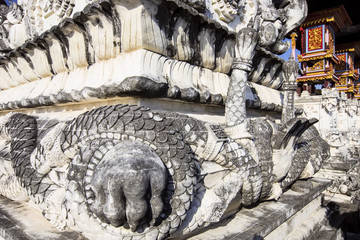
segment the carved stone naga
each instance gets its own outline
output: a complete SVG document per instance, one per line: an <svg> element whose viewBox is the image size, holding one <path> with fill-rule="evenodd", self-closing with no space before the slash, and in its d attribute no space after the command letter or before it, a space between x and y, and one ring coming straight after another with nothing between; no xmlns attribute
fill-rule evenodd
<svg viewBox="0 0 360 240"><path fill-rule="evenodd" d="M213 7L206 6L203 1L190 1L186 3L207 14L222 13L229 23L229 28L233 21L241 21L234 29L237 33L236 51L225 108L226 125L209 123L181 114L170 112L156 112L141 106L118 105L100 107L84 113L68 121L45 120L21 113L11 113L1 119L0 127L2 139L0 193L9 198L21 201L32 201L41 209L45 217L59 228L70 228L81 232L90 239L163 239L170 236L182 236L221 220L235 213L242 206L249 206L261 200L278 199L283 191L298 179L311 177L320 167L323 160L329 156L329 147L321 138L313 125L316 120L290 118L287 110L285 121L280 125L270 118L246 119L245 86L252 65L252 61L258 46L274 51L283 51L282 37L294 26L290 24L298 15L291 17L290 10L306 9L306 3L291 1L287 4L283 1L213 1ZM225 4L225 9L216 9L219 3ZM287 71L297 71L296 67L288 67Z"/></svg>
<svg viewBox="0 0 360 240"><path fill-rule="evenodd" d="M137 106L117 105L98 108L83 114L71 121L58 123L45 131L46 135L40 134L38 129L43 129L32 116L18 113L7 115L1 126L3 138L9 142L11 149L2 149L3 162L10 161L20 185L15 182L11 173L3 174L1 180L2 194L16 200L23 199L26 191L31 200L40 207L45 217L60 228L69 227L83 231L85 235L94 238L99 234L108 238L145 237L159 239L178 234L184 235L196 229L218 221L225 215L241 206L248 206L262 199L278 198L282 189L287 187L302 175L306 178L318 169L328 150L309 120L295 119L279 127L270 119L259 120L251 122L251 133L258 155L256 161L245 148L225 134L223 126L206 123L184 115L166 112L154 112L146 108ZM240 196L232 209L227 209L230 203L236 196ZM11 181L13 186L6 185Z"/></svg>

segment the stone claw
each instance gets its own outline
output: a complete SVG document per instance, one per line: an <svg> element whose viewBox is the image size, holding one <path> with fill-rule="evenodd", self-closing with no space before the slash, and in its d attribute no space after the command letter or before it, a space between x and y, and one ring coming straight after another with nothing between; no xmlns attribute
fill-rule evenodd
<svg viewBox="0 0 360 240"><path fill-rule="evenodd" d="M139 143L129 141L117 145L112 149L106 153L96 168L91 180L91 189L93 190L95 198L93 203L90 207L91 211L102 221L115 227L124 226L126 221L132 231L136 231L145 219L152 219L150 224L155 224L157 219L163 210L163 205L162 195L166 186L167 178L166 169L161 160L150 148Z"/></svg>

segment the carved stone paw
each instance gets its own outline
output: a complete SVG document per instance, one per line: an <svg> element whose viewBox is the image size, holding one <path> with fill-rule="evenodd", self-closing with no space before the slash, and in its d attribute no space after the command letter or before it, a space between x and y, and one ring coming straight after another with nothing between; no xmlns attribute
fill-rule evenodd
<svg viewBox="0 0 360 240"><path fill-rule="evenodd" d="M91 180L91 188L94 193L95 197L94 201L90 207L91 211L102 221L115 227L128 226L133 231L135 231L145 218L153 225L160 215L163 209L163 205L162 195L167 183L167 171L161 160L151 148L144 144L127 141L119 144L105 154L104 157L97 166Z"/></svg>

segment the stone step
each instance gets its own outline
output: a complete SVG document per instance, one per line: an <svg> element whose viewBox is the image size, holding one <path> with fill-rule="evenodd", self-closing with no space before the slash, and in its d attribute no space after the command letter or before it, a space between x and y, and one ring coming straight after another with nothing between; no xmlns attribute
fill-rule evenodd
<svg viewBox="0 0 360 240"><path fill-rule="evenodd" d="M328 170L332 170L345 171L345 172L352 168L358 161L356 160L350 160L346 161L328 161L324 163L323 164L323 169Z"/></svg>
<svg viewBox="0 0 360 240"><path fill-rule="evenodd" d="M289 190L284 193L278 201L273 201L263 202L251 208L244 208L235 215L219 223L213 225L211 228L196 235L186 236L182 239L234 239L275 239L277 240L284 239L314 213L320 220L322 216L321 199L322 193L329 185L331 181L324 179L311 179L307 181L299 181ZM6 239L37 240L67 240L74 239L81 240L86 239L78 233L69 230L63 231L58 230L45 219L39 211L26 204L12 201L0 196L0 238Z"/></svg>
<svg viewBox="0 0 360 240"><path fill-rule="evenodd" d="M318 202L316 199L283 224L281 225L288 224L292 224L295 228L288 228L288 231L282 232L281 236L281 228L274 231L263 239L268 240L283 239L288 240L300 240L309 239L311 235L319 230L326 219L326 209L320 206L313 212L309 214L308 210L313 208L311 206ZM293 224L297 222L297 225ZM294 229L290 232L288 232L292 229ZM297 220L294 218L298 218ZM304 220L301 222L299 221ZM270 237L271 234L271 239Z"/></svg>
<svg viewBox="0 0 360 240"><path fill-rule="evenodd" d="M285 192L278 201L270 201L261 203L252 208L245 208L240 211L234 216L214 225L209 229L191 237L187 236L183 239L204 239L208 240L213 239L249 240L260 239L275 239L277 240L284 239L316 211L321 209L321 200L322 192L330 185L331 181L326 179L311 179L307 181L299 181L293 185L292 189Z"/></svg>
<svg viewBox="0 0 360 240"><path fill-rule="evenodd" d="M0 239L13 240L85 240L83 236L76 232L70 230L60 231L42 216L41 212L35 209L28 204L16 202L1 196L0 197Z"/></svg>
<svg viewBox="0 0 360 240"><path fill-rule="evenodd" d="M345 235L341 228L342 223L343 225L344 217L340 215L337 216L333 217L331 217L331 221L326 220L320 228L319 231L315 232L309 239L310 240L329 239L327 240L341 240L345 239Z"/></svg>

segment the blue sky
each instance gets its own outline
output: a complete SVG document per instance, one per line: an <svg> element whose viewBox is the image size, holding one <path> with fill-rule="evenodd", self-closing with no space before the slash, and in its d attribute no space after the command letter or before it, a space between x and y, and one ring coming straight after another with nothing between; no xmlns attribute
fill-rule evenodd
<svg viewBox="0 0 360 240"><path fill-rule="evenodd" d="M290 47L288 51L281 55L278 55L285 60L288 60L292 50L291 47ZM295 59L297 62L298 58L297 60L297 55L301 54L300 53L300 51L296 49L296 54ZM290 39L286 39L286 41L290 41Z"/></svg>
<svg viewBox="0 0 360 240"><path fill-rule="evenodd" d="M17 3L17 0L5 0L6 4L9 6L11 2L13 2Z"/></svg>

